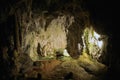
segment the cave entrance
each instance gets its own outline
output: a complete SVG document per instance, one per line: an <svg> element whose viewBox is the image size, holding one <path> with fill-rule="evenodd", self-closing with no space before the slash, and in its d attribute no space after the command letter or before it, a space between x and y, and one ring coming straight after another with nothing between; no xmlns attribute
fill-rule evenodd
<svg viewBox="0 0 120 80"><path fill-rule="evenodd" d="M107 35L101 35L96 32L91 26L90 28L86 28L84 31L84 32L82 36L83 43L84 45L83 52L87 53L94 59L99 60L100 58L104 58L103 57L107 52L107 42L108 44L107 39L108 39Z"/></svg>

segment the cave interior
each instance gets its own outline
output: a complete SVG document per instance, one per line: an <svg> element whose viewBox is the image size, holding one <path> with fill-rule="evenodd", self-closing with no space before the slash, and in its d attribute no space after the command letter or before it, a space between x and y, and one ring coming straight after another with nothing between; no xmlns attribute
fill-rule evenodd
<svg viewBox="0 0 120 80"><path fill-rule="evenodd" d="M119 40L116 32L114 37L113 34L113 26L112 17L113 13L112 12L112 8L108 2L103 0L97 0L99 1L91 0L92 1L86 0L17 0L1 0L0 15L0 69L0 80L58 80L106 80L110 79L112 80L119 77L117 73L120 71L119 66L120 68L120 56L117 51L119 51L117 45Z"/></svg>

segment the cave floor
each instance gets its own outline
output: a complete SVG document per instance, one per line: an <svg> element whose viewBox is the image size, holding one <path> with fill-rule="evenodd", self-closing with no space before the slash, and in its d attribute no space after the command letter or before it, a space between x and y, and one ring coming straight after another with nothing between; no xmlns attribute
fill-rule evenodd
<svg viewBox="0 0 120 80"><path fill-rule="evenodd" d="M98 61L91 58L86 54L85 53L78 58L79 59L74 59L70 57L61 57L57 59L45 60L36 61L37 66L36 64L31 70L31 71L26 72L25 75L28 78L37 78L38 76L38 74L40 74L39 76L40 80L103 80L104 77L107 71L107 66L106 66L103 64L98 62Z"/></svg>

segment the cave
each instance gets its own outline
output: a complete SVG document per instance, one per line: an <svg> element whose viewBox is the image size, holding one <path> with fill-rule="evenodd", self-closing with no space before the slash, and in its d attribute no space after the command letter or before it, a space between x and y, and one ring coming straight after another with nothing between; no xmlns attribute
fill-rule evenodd
<svg viewBox="0 0 120 80"><path fill-rule="evenodd" d="M112 20L113 20L112 15L113 15L112 10L115 7L110 7L111 3L103 0L96 1L94 0L88 1L90 0L17 0L1 0L0 5L4 5L0 9L0 67L0 80L109 80L107 79L113 80L119 78L118 74L120 70L120 60L119 58L120 56L117 51L119 51L118 47L119 43L119 39L116 33L112 32L115 25Z"/></svg>

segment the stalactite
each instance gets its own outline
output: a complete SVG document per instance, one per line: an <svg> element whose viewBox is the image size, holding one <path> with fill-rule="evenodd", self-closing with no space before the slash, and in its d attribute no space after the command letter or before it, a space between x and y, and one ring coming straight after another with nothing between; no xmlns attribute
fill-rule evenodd
<svg viewBox="0 0 120 80"><path fill-rule="evenodd" d="M22 24L21 26L22 22L21 17L22 12L18 9L16 12L17 22L16 24L18 24L18 28L19 38L20 48L22 45Z"/></svg>
<svg viewBox="0 0 120 80"><path fill-rule="evenodd" d="M19 24L19 38L20 46L22 46L22 28Z"/></svg>
<svg viewBox="0 0 120 80"><path fill-rule="evenodd" d="M15 50L16 48L17 52L20 46L19 34L19 30L18 19L17 14L15 14L15 22L14 33L15 31L14 35L14 39L15 43L14 42L15 46Z"/></svg>

